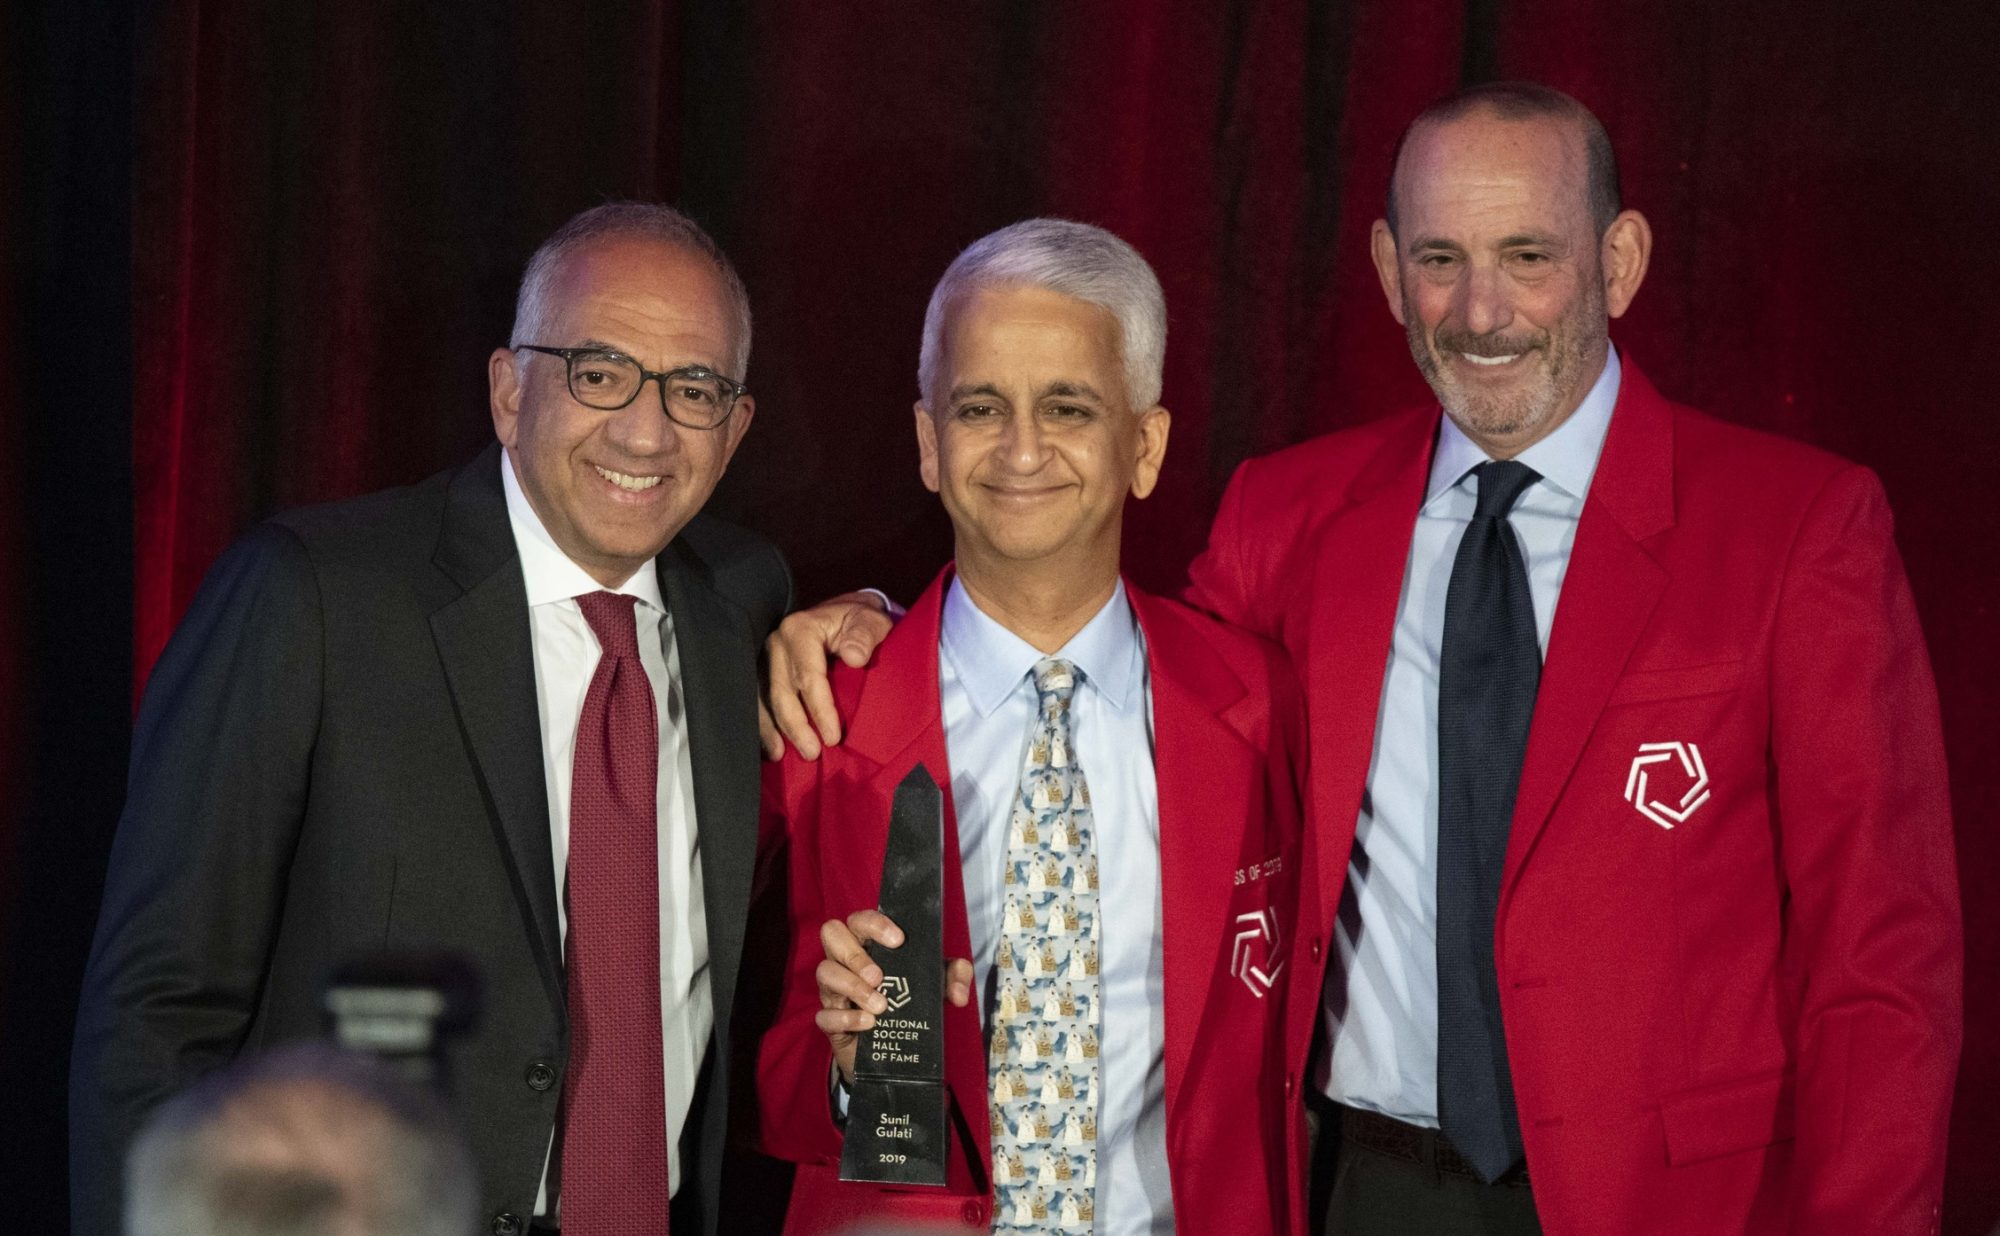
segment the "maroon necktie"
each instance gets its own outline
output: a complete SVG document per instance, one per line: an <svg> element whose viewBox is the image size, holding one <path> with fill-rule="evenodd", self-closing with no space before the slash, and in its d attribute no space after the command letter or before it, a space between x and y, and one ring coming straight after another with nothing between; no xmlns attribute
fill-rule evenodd
<svg viewBox="0 0 2000 1236"><path fill-rule="evenodd" d="M568 858L567 990L570 1031L560 1198L562 1229L573 1236L667 1232L669 1192L664 1104L660 983L660 923L656 831L659 742L654 697L638 653L633 597L598 591L576 598L603 651L587 691L578 727L571 792Z"/></svg>

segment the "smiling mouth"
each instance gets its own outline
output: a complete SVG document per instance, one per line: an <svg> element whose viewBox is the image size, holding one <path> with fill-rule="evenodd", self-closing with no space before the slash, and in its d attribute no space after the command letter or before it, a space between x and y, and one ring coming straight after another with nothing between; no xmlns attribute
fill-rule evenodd
<svg viewBox="0 0 2000 1236"><path fill-rule="evenodd" d="M1473 364L1483 366L1499 366L1508 364L1520 358L1524 353L1515 353L1496 356L1488 356L1478 355L1460 351L1459 355L1465 360Z"/></svg>
<svg viewBox="0 0 2000 1236"><path fill-rule="evenodd" d="M1002 499L1020 500L1041 498L1056 494L1068 487L1059 485L1027 487L987 486L989 492Z"/></svg>
<svg viewBox="0 0 2000 1236"><path fill-rule="evenodd" d="M638 476L615 471L593 464L596 471L603 479L627 491L638 492L650 489L660 484L665 477L659 476Z"/></svg>

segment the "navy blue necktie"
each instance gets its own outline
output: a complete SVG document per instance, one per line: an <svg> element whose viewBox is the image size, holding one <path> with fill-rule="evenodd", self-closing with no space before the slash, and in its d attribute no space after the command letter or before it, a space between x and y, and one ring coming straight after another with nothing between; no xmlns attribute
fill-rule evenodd
<svg viewBox="0 0 2000 1236"><path fill-rule="evenodd" d="M1523 463L1490 462L1473 469L1478 488L1476 511L1456 552L1447 597L1439 682L1438 742L1439 808L1437 897L1438 1093L1440 1124L1451 1144L1489 1183L1506 1172L1523 1154L1503 1033L1493 947L1498 898L1511 821L1541 669L1536 623L1523 555L1506 518L1520 494L1540 477Z"/></svg>

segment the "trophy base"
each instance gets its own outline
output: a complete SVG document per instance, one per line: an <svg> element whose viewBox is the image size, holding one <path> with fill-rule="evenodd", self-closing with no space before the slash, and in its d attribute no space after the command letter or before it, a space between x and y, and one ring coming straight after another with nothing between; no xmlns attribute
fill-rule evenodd
<svg viewBox="0 0 2000 1236"><path fill-rule="evenodd" d="M857 1078L852 1088L839 1177L843 1181L874 1183L941 1186L946 1183L947 1121L945 1086L929 1082L893 1082Z"/></svg>

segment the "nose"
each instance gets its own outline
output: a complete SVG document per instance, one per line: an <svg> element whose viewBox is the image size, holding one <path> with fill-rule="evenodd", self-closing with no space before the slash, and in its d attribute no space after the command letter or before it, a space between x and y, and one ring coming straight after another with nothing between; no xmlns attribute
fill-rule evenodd
<svg viewBox="0 0 2000 1236"><path fill-rule="evenodd" d="M1511 304L1501 271L1496 264L1473 263L1468 268L1460 286L1461 311L1467 330L1476 335L1486 335L1510 325L1512 316Z"/></svg>
<svg viewBox="0 0 2000 1236"><path fill-rule="evenodd" d="M665 415L663 383L659 383L660 389L657 394L643 386L635 399L623 408L608 414L605 432L607 439L621 450L633 456L652 456L670 449L678 443L675 424Z"/></svg>
<svg viewBox="0 0 2000 1236"><path fill-rule="evenodd" d="M999 455L1009 470L1023 474L1030 474L1039 470L1045 461L1047 444L1045 431L1035 408L1031 406L1018 409L1009 417L999 444Z"/></svg>

